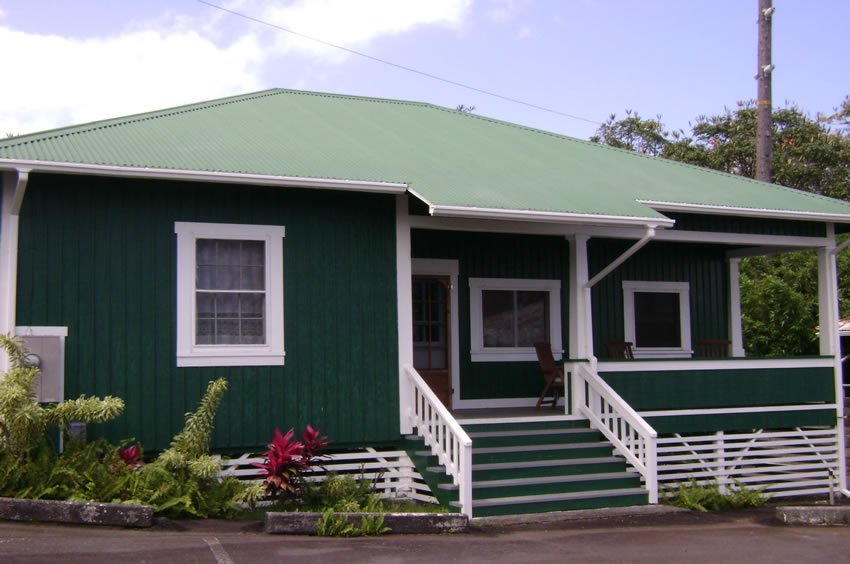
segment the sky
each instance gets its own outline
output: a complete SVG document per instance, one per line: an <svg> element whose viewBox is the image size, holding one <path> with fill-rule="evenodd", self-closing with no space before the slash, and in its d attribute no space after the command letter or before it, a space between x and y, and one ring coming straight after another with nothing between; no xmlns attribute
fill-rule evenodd
<svg viewBox="0 0 850 564"><path fill-rule="evenodd" d="M716 115L756 96L757 0L207 0L213 4L254 18L246 19L196 0L0 0L0 137L143 112L271 88L286 88L419 101L450 107L475 106L475 113L580 138L589 138L609 116L632 109L644 117L659 117L671 129L684 129L700 115ZM773 105L795 104L810 114L831 112L850 92L850 0L774 0L773 33ZM348 52L306 39L304 35L347 48Z"/></svg>

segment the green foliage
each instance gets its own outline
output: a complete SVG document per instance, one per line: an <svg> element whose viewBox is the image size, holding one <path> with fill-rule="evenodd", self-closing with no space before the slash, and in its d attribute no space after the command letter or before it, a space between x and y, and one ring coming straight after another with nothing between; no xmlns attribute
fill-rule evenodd
<svg viewBox="0 0 850 564"><path fill-rule="evenodd" d="M817 298L816 257L810 252L744 259L741 268L741 289L744 338L748 353L769 356L816 354ZM672 132L665 129L660 119L644 119L629 110L621 120L613 114L590 140L600 143L706 167L752 178L755 172L757 109L753 102L742 102L733 110L726 109L721 115L698 117L688 134L681 131ZM830 115L813 118L795 106L773 109L773 181L788 187L845 200L850 197L850 96ZM839 255L839 274L842 311L850 311L850 259Z"/></svg>
<svg viewBox="0 0 850 564"><path fill-rule="evenodd" d="M228 386L226 379L221 378L210 382L197 410L185 415L186 422L183 430L173 439L169 448L162 452L157 462L174 471L186 469L194 476L204 480L214 479L220 468L219 464L209 456L208 451L213 429L213 423L217 409Z"/></svg>
<svg viewBox="0 0 850 564"><path fill-rule="evenodd" d="M345 518L337 516L331 508L327 508L323 513L318 522L316 531L318 536L337 537L359 536L354 533L355 527L349 524Z"/></svg>
<svg viewBox="0 0 850 564"><path fill-rule="evenodd" d="M11 370L0 379L0 450L18 457L24 457L35 447L48 429L58 427L64 434L70 422L77 421L92 423L100 423L116 418L123 412L124 402L119 398L108 396L102 399L83 396L77 399L67 400L54 405L43 406L36 401L33 391L34 382L39 372L37 368L28 367L25 362L27 351L23 343L19 338L0 334L0 345L7 353L11 362Z"/></svg>
<svg viewBox="0 0 850 564"><path fill-rule="evenodd" d="M727 510L762 506L766 501L763 489L749 489L737 480L735 481L736 487L728 493L721 492L719 485L715 482L700 484L693 477L688 484L682 483L662 500L665 504L703 512Z"/></svg>
<svg viewBox="0 0 850 564"><path fill-rule="evenodd" d="M302 490L300 505L304 510L313 511L321 511L328 508L338 512L344 512L373 511L376 506L380 504L379 498L375 495L373 482L362 479L356 479L351 475L340 476L334 473L329 473L321 483L307 482L308 486Z"/></svg>

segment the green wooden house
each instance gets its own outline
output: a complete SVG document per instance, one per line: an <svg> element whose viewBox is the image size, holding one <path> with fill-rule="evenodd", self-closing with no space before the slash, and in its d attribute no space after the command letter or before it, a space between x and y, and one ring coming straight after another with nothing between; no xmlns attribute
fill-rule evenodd
<svg viewBox="0 0 850 564"><path fill-rule="evenodd" d="M847 492L837 324L836 236L850 227L850 204L427 104L283 90L251 94L1 140L2 214L0 221L0 331L63 343L51 360L59 397L114 394L126 399L126 413L117 421L87 431L116 440L136 436L149 450L164 449L211 379L224 375L231 384L216 421L215 448L228 453L261 449L276 427L319 426L339 447L405 447L437 497L475 515L657 502L665 487L691 478L764 488L773 496ZM820 357L752 359L743 353L738 271L741 258L800 249L817 250L820 314ZM565 367L564 399L554 407L535 407L544 384L533 345L546 342Z"/></svg>

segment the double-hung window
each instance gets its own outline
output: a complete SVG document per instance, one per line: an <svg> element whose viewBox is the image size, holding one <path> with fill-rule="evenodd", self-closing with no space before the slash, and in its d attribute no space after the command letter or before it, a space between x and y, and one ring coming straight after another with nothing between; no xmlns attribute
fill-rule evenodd
<svg viewBox="0 0 850 564"><path fill-rule="evenodd" d="M560 280L470 278L471 356L473 361L509 361L526 360L533 361L537 359L534 344L538 342L551 342L554 353L561 353Z"/></svg>
<svg viewBox="0 0 850 564"><path fill-rule="evenodd" d="M688 357L692 354L691 343L689 291L689 284L685 282L659 282L623 281L625 341L634 342L634 356L640 358Z"/></svg>
<svg viewBox="0 0 850 564"><path fill-rule="evenodd" d="M283 248L284 226L268 226L175 222L177 249L177 366L192 366L284 365L283 315Z"/></svg>

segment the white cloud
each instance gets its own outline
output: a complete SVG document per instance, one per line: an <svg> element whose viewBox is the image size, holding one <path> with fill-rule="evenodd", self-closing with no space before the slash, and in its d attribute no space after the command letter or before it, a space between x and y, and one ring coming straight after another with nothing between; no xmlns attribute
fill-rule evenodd
<svg viewBox="0 0 850 564"><path fill-rule="evenodd" d="M526 24L521 26L516 35L516 39L521 40L532 38L535 34L531 25Z"/></svg>
<svg viewBox="0 0 850 564"><path fill-rule="evenodd" d="M4 74L11 79L0 91L0 134L13 133L19 134L72 123L78 123L172 106L261 88L256 69L264 61L264 51L254 36L247 35L225 47L219 47L193 31L172 32L136 31L123 35L80 40L51 35L31 34L0 26L0 52L15 52L23 55L4 59Z"/></svg>
<svg viewBox="0 0 850 564"><path fill-rule="evenodd" d="M522 9L528 0L490 0L489 6L486 11L488 18L495 23L502 23L507 22L513 19L518 11Z"/></svg>
<svg viewBox="0 0 850 564"><path fill-rule="evenodd" d="M333 44L351 48L360 47L379 37L404 33L418 26L435 25L450 27L458 27L471 4L471 0L357 0L296 0L290 3L266 6L258 18L293 31ZM282 52L297 51L338 62L346 57L345 52L279 30L276 37L275 46Z"/></svg>
<svg viewBox="0 0 850 564"><path fill-rule="evenodd" d="M129 22L123 30L84 39L19 31L0 23L0 52L17 54L3 60L4 87L0 89L0 135L25 133L190 103L264 88L262 74L274 57L295 51L326 63L345 59L345 52L316 44L213 8L204 9L196 16L170 11L150 20ZM472 0L357 0L299 0L272 3L258 0L223 0L223 6L333 43L360 49L378 37L404 33L423 25L457 26L467 13ZM289 77L297 84L300 77Z"/></svg>

